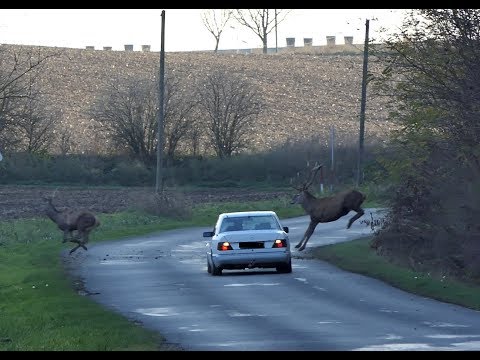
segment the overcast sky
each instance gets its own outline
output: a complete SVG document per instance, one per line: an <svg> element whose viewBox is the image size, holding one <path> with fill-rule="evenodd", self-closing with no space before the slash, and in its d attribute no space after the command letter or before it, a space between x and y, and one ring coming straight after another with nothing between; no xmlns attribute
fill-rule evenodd
<svg viewBox="0 0 480 360"><path fill-rule="evenodd" d="M215 38L207 30L201 20L201 9L2 9L0 13L0 43L80 48L91 46L101 50L104 46L110 46L115 50L123 50L125 44L132 44L135 50L140 50L142 45L151 45L151 51L159 51L161 42L161 11L165 10L165 52L178 51L214 50ZM278 25L277 31L278 47L286 46L286 37L295 37L295 46L303 46L303 38L313 38L313 46L326 44L326 36L336 36L336 44L344 44L344 36L354 36L354 43L363 43L365 35L365 20L370 19L370 37L379 39L381 27L395 28L401 24L403 10L399 9L293 9L283 22ZM221 36L219 49L261 48L262 44L258 36L251 30L241 26L233 20ZM275 47L275 30L268 37L268 47Z"/></svg>

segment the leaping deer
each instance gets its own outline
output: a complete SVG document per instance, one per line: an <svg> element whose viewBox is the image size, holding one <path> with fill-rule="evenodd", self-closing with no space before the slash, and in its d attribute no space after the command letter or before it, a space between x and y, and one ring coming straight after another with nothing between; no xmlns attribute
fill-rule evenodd
<svg viewBox="0 0 480 360"><path fill-rule="evenodd" d="M86 210L68 209L60 211L53 204L53 199L57 190L49 197L45 196L44 198L47 202L47 206L44 213L54 222L63 233L63 243L68 241L76 243L78 244L68 252L71 254L81 246L84 250L88 250L85 245L89 240L88 236L92 230L100 225L100 222L94 214ZM74 230L78 233L74 236L73 234Z"/></svg>
<svg viewBox="0 0 480 360"><path fill-rule="evenodd" d="M300 251L304 250L305 246L319 223L332 222L346 215L352 210L357 213L348 221L347 229L351 227L352 223L359 218L364 215L364 210L360 207L366 197L364 194L356 190L347 190L328 197L317 198L308 191L318 170L324 165L317 163L311 171L310 178L299 187L292 185L298 192L291 200L290 204L300 204L307 214L310 215L310 223L304 235L299 243L295 247Z"/></svg>

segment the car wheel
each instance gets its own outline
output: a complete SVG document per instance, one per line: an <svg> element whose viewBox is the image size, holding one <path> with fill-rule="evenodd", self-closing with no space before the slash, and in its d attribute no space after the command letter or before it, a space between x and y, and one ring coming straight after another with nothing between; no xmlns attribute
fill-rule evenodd
<svg viewBox="0 0 480 360"><path fill-rule="evenodd" d="M212 272L212 268L209 261L208 260L207 258L207 271L210 275Z"/></svg>
<svg viewBox="0 0 480 360"><path fill-rule="evenodd" d="M222 275L222 268L218 267L217 268L213 262L212 260L211 270L211 274L214 276L218 276Z"/></svg>
<svg viewBox="0 0 480 360"><path fill-rule="evenodd" d="M277 272L282 273L291 273L292 271L292 267L291 260L287 263L289 264L286 264L279 266L276 267Z"/></svg>

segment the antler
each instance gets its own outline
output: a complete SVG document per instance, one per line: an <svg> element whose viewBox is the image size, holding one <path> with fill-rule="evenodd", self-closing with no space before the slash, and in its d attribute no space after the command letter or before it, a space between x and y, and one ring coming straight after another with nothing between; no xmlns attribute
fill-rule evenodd
<svg viewBox="0 0 480 360"><path fill-rule="evenodd" d="M294 188L294 189L298 191L302 191L303 189L303 184L302 186L294 185L294 178L290 178L290 186ZM300 174L298 171L296 175L297 179L298 179Z"/></svg>
<svg viewBox="0 0 480 360"><path fill-rule="evenodd" d="M56 188L55 189L51 195L47 195L45 194L42 196L44 200L45 200L51 203L53 200L58 190L58 187Z"/></svg>
<svg viewBox="0 0 480 360"><path fill-rule="evenodd" d="M316 174L321 167L323 167L323 162L322 164L318 164L318 162L316 162L314 167L311 169L310 174L308 178L304 183L299 186L294 185L293 182L293 178L290 179L290 185L295 189L298 191L303 191L308 189L311 185ZM297 178L299 177L299 173L297 173ZM307 166L308 168L309 164L307 161Z"/></svg>
<svg viewBox="0 0 480 360"><path fill-rule="evenodd" d="M318 162L316 162L314 167L312 168L309 179L307 181L304 185L303 188L305 190L309 188L312 183L315 176L318 171L323 165L323 162L322 164L318 164Z"/></svg>

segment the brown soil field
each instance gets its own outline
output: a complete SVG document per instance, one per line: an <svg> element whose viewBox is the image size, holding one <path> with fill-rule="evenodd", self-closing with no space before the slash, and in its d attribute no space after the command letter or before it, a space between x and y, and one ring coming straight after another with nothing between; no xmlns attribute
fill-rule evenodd
<svg viewBox="0 0 480 360"><path fill-rule="evenodd" d="M54 203L60 210L66 207L87 209L96 213L112 213L126 210L132 207L135 200L153 191L152 189L142 188L71 188L59 187L55 194ZM51 196L55 188L44 186L22 186L0 185L0 219L5 220L27 218L42 217L45 206L44 196ZM291 194L288 192L262 192L239 189L212 189L210 190L197 190L182 194L191 203L201 203L231 201L251 201L271 199Z"/></svg>
<svg viewBox="0 0 480 360"><path fill-rule="evenodd" d="M363 50L354 48L346 52L341 46L335 46L336 53L325 52L317 54L312 47L309 51L284 52L276 54L216 54L212 52L168 52L165 56L166 68L181 80L180 90L186 98L193 96L192 90L206 78L213 70L222 69L251 83L258 91L262 100L264 110L249 130L250 136L249 150L261 151L275 148L286 142L308 141L313 136L326 145L330 138L330 129L334 126L337 145L348 144L357 139L359 127L359 117L363 68ZM91 112L93 105L109 92L111 82L115 79L126 81L130 79L154 78L158 75L159 53L134 51L111 51L1 44L0 49L25 58L29 54L52 55L42 68L37 83L43 105L58 119L57 132L71 134L71 153L109 153L108 137ZM384 138L386 133L395 128L395 124L387 119L389 97L379 96L370 86L367 95L366 122L366 142L379 138ZM210 155L207 126L200 121L196 126L202 134L198 152ZM384 70L373 56L369 62L369 73L376 74ZM191 153L192 143L186 138L181 141L182 152ZM58 138L50 151L59 152ZM0 67L8 71L8 61ZM204 115L195 115L201 119Z"/></svg>

